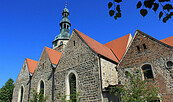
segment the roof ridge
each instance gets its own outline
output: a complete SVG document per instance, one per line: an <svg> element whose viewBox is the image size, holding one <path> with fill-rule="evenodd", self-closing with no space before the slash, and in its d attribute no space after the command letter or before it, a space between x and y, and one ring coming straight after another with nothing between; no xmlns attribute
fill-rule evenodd
<svg viewBox="0 0 173 102"><path fill-rule="evenodd" d="M127 34L118 38L117 38L104 44L103 45L107 44L108 43L110 43L117 40L122 38L126 36L130 36L132 34L130 33L128 34Z"/></svg>
<svg viewBox="0 0 173 102"><path fill-rule="evenodd" d="M118 63L119 62L115 55L114 55L110 49L106 46L105 46L97 41L93 39L79 31L75 29L74 28L74 32L80 37L81 37L81 38L89 47L90 48L96 53L101 55L113 61Z"/></svg>
<svg viewBox="0 0 173 102"><path fill-rule="evenodd" d="M171 46L155 38L141 31L137 29L136 31L145 36L146 36L151 39L165 46L169 48L172 48L173 50L173 46Z"/></svg>

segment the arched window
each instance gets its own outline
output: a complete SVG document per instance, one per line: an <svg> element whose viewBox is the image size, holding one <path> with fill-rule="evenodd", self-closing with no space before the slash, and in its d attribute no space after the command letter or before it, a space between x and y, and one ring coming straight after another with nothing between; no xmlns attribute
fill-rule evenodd
<svg viewBox="0 0 173 102"><path fill-rule="evenodd" d="M40 86L40 94L43 95L44 95L44 83L41 79Z"/></svg>
<svg viewBox="0 0 173 102"><path fill-rule="evenodd" d="M66 24L64 24L64 28L66 28Z"/></svg>
<svg viewBox="0 0 173 102"><path fill-rule="evenodd" d="M143 75L144 79L150 79L154 78L154 77L151 65L149 64L145 64L147 65L143 65L142 68Z"/></svg>
<svg viewBox="0 0 173 102"><path fill-rule="evenodd" d="M23 86L22 85L19 91L18 102L23 102L24 90Z"/></svg>
<svg viewBox="0 0 173 102"><path fill-rule="evenodd" d="M70 90L70 99L73 101L71 102L76 102L76 78L75 74L71 73L69 76L69 80Z"/></svg>

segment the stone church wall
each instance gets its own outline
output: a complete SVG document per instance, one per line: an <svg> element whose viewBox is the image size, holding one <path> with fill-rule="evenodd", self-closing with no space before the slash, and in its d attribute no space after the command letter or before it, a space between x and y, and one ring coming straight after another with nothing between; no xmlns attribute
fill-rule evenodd
<svg viewBox="0 0 173 102"><path fill-rule="evenodd" d="M134 72L134 70L135 68L141 70L141 67L145 64L150 64L152 67L154 75L154 78L152 82L152 83L157 85L155 86L160 88L159 89L161 94L160 93L161 98L162 96L163 102L169 102L172 100L173 102L173 78L171 77L172 69L168 69L165 65L166 61L173 59L173 49L171 48L169 48L165 45L164 45L153 39L153 40L148 37L143 35L138 32L135 37L126 54L118 67L120 73L119 74L119 81L123 82L122 83L122 84L127 80L125 77L125 71ZM140 48L140 51L137 50L137 46L141 47ZM146 46L146 49L144 49L143 44L147 45Z"/></svg>
<svg viewBox="0 0 173 102"><path fill-rule="evenodd" d="M28 102L29 87L29 83L30 85L29 80L29 71L27 66L26 59L25 61L20 72L18 77L16 81L14 87L15 85L13 92L13 97L12 102L20 102L20 99L21 87L23 87L23 91L24 89L23 94L23 102Z"/></svg>
<svg viewBox="0 0 173 102"><path fill-rule="evenodd" d="M75 32L73 32L69 41L64 51L56 70L55 75L55 85L56 83L55 90L55 97L57 93L59 93L63 95L68 94L68 81L67 81L69 73L71 72L75 74L76 74L76 90L79 92L80 96L78 97L83 97L82 100L82 101L93 102L101 102L101 87L99 66L98 62L98 58L97 54L92 51L79 37ZM75 41L75 45L74 43Z"/></svg>
<svg viewBox="0 0 173 102"><path fill-rule="evenodd" d="M39 61L34 73L32 77L31 84L31 88L34 89L30 91L32 92L33 90L37 90L35 91L39 92L40 85L41 79L44 83L44 95L47 96L48 96L48 97L47 101L50 102L51 102L52 98L52 70L51 63L49 59L48 55L45 49L44 49ZM31 93L31 99L33 95Z"/></svg>
<svg viewBox="0 0 173 102"><path fill-rule="evenodd" d="M101 58L101 65L102 79L102 86L103 90L104 88L109 86L110 85L114 85L118 84L118 74L115 68L116 66L116 64L109 62L111 61L104 60L106 59Z"/></svg>

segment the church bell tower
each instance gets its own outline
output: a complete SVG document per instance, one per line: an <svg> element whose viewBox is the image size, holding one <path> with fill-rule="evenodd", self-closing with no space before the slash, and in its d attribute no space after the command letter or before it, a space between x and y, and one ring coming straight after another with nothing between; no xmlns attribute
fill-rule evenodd
<svg viewBox="0 0 173 102"><path fill-rule="evenodd" d="M61 52L62 52L66 45L70 37L70 30L71 24L69 18L69 10L67 8L67 4L65 4L65 8L63 9L62 16L63 16L61 21L60 24L60 34L56 36L53 42L52 41L53 45L53 49L57 50Z"/></svg>

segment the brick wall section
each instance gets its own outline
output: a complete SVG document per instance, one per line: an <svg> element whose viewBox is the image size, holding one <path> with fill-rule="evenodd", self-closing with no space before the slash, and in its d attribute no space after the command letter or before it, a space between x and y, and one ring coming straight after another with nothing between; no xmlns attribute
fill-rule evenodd
<svg viewBox="0 0 173 102"><path fill-rule="evenodd" d="M101 102L101 89L100 75L98 60L98 56L83 42L75 32L73 32L69 41L64 51L56 70L55 75L55 85L56 83L55 90L55 95L58 93L60 93L64 95L66 91L66 85L65 81L68 73L69 73L69 71L73 70L77 73L78 77L77 82L77 89L79 93L80 91L80 96L83 96L82 101L93 102ZM74 44L74 40L75 42L75 47Z"/></svg>
<svg viewBox="0 0 173 102"><path fill-rule="evenodd" d="M18 77L15 83L15 86L13 92L13 97L12 102L18 102L18 99L20 101L18 98L21 88L22 85L24 89L23 100L23 102L27 102L28 98L29 83L29 71L27 66L26 59L25 61L20 72Z"/></svg>
<svg viewBox="0 0 173 102"><path fill-rule="evenodd" d="M37 91L39 86L40 81L43 80L44 84L45 96L48 96L47 102L51 102L52 98L52 72L51 63L49 59L48 55L45 49L44 49L40 58L38 64L32 77L31 84L31 88ZM33 96L31 93L31 97ZM31 91L32 93L32 90Z"/></svg>
<svg viewBox="0 0 173 102"><path fill-rule="evenodd" d="M172 99L170 98L173 98L173 79L171 76L171 70L166 68L165 63L168 60L172 59L173 53L173 49L168 47L153 40L146 36L143 36L146 34L139 33L137 30L137 33L126 54L120 63L119 67L118 68L120 73L119 74L119 79L122 83L123 84L126 79L124 74L125 70L127 70L134 71L132 70L136 68L139 69L143 64L147 63L151 64L154 72L154 76L155 76L153 84L155 84L159 87L161 95L162 99L163 97L163 102L171 102ZM142 45L144 42L147 48L148 49L144 49ZM137 46L138 46L141 48L141 52L138 51L136 47Z"/></svg>
<svg viewBox="0 0 173 102"><path fill-rule="evenodd" d="M118 74L115 68L116 66L116 64L110 62L102 58L101 59L101 65L102 79L102 86L103 90L104 88L109 86L110 85L114 85L118 84L118 75L116 74Z"/></svg>

